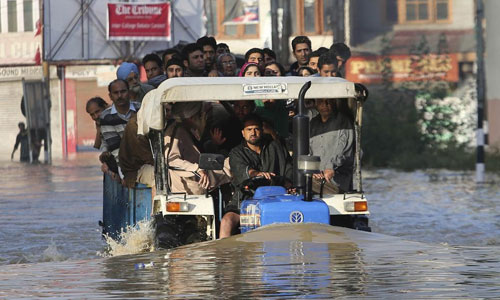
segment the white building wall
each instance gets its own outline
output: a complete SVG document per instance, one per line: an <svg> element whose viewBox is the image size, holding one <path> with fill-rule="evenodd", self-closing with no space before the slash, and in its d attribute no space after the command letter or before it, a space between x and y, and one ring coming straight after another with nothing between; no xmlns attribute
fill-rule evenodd
<svg viewBox="0 0 500 300"><path fill-rule="evenodd" d="M8 32L8 11L7 9L8 5L8 1L6 0L0 0L0 10L1 28L1 33L5 33Z"/></svg>
<svg viewBox="0 0 500 300"><path fill-rule="evenodd" d="M466 30L470 29L474 27L474 22L475 8L474 1L470 0L450 0L452 6L450 12L451 18L450 22L437 23L433 24L405 24L395 25L394 30L410 30L414 29L419 30Z"/></svg>

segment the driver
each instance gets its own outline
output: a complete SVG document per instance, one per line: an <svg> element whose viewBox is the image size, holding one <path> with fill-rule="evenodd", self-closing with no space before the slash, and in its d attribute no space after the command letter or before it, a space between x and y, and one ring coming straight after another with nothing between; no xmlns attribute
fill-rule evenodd
<svg viewBox="0 0 500 300"><path fill-rule="evenodd" d="M292 160L286 148L278 141L273 140L272 137L263 134L263 123L261 118L255 114L249 114L242 120L243 128L242 133L243 139L242 143L232 149L229 155L230 168L233 176L233 180L232 184L236 187L236 191L233 197L233 204L226 209L227 212L221 221L220 232L220 238L228 237L238 227L239 221L239 210L235 207L239 206L239 201L243 198L239 189L242 183L247 179L260 176L270 180L276 176L280 176L291 182L292 174Z"/></svg>

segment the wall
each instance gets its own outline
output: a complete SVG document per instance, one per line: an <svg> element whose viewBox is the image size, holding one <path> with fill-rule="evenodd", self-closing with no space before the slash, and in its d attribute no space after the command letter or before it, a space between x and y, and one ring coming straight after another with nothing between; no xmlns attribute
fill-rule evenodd
<svg viewBox="0 0 500 300"><path fill-rule="evenodd" d="M468 0L450 0L451 4L451 21L446 23L422 24L392 24L386 21L385 10L385 6L386 0L351 0L352 9L351 10L352 14L353 40L354 45L365 43L383 34L395 31L428 31L469 30L474 28L474 1Z"/></svg>

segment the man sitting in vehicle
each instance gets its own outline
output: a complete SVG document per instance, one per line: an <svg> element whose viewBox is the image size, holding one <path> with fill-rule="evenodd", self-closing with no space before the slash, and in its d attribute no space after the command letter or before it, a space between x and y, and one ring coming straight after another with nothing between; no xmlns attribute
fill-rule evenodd
<svg viewBox="0 0 500 300"><path fill-rule="evenodd" d="M233 178L232 184L236 187L236 191L233 196L233 202L230 206L226 207L226 213L221 221L220 232L220 238L228 237L238 228L239 220L239 203L242 198L242 194L240 190L241 184L248 179L260 176L270 180L279 175L286 182L291 182L292 174L292 160L288 152L280 142L274 140L268 136L263 134L263 123L261 118L255 114L248 114L242 122L243 126L242 134L244 140L229 153L229 161Z"/></svg>
<svg viewBox="0 0 500 300"><path fill-rule="evenodd" d="M183 192L188 194L195 195L204 194L206 189L210 189L230 181L229 170L225 172L221 171L212 171L199 169L198 165L199 161L200 153L204 152L200 138L205 126L206 117L203 111L201 102L191 102L189 103L176 103L173 107L172 114L177 120L167 128L165 134L166 152L166 156L169 167L169 177L171 181L171 191L175 193Z"/></svg>
<svg viewBox="0 0 500 300"><path fill-rule="evenodd" d="M316 99L315 104L319 114L310 121L310 155L320 156L321 162L320 168L321 172L318 174L314 174L313 188L314 192L319 192L321 181L324 180L324 193L329 194L340 193L349 191L352 187L354 152L354 128L353 121L344 113L336 109L336 107L334 99Z"/></svg>

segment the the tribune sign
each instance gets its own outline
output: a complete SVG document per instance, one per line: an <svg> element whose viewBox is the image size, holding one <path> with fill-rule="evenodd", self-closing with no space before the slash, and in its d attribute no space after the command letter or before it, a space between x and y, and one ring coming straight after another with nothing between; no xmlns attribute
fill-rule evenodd
<svg viewBox="0 0 500 300"><path fill-rule="evenodd" d="M145 40L170 41L171 37L170 24L171 26L171 10L170 3L143 3L133 4L111 3L107 3L107 40Z"/></svg>

